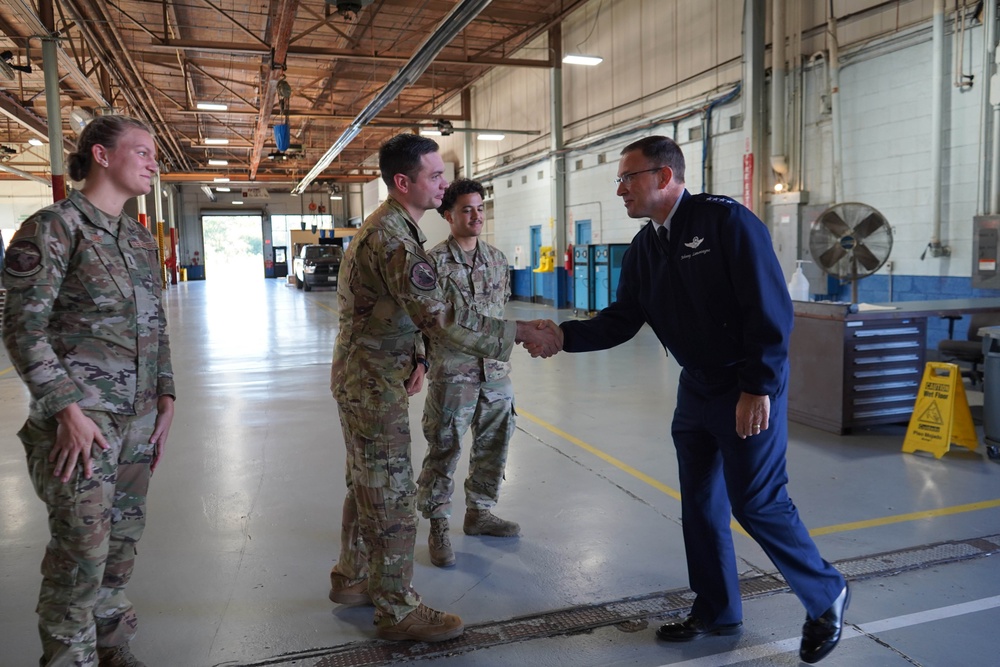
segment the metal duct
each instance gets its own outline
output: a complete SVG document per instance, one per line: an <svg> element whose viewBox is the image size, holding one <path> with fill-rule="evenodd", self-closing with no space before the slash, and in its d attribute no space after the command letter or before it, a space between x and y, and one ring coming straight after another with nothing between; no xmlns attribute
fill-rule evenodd
<svg viewBox="0 0 1000 667"><path fill-rule="evenodd" d="M788 164L785 147L785 123L786 115L785 92L785 39L786 35L785 16L785 0L773 0L772 7L772 62L770 119L771 123L771 141L770 162L772 170L778 175L780 181L787 182L788 174Z"/></svg>
<svg viewBox="0 0 1000 667"><path fill-rule="evenodd" d="M8 165L0 163L0 171L6 172L28 180L34 181L45 185L51 187L51 182L39 176L29 173Z"/></svg>
<svg viewBox="0 0 1000 667"><path fill-rule="evenodd" d="M935 0L933 5L931 83L932 90L930 139L931 143L931 199L932 233L930 241L931 255L936 257L941 255L940 249L942 182L943 153L944 109L945 102L943 90L943 84L945 60L945 0Z"/></svg>
<svg viewBox="0 0 1000 667"><path fill-rule="evenodd" d="M1000 48L997 48L997 0L987 0L984 22L987 29L986 39L987 56L984 60L984 70L987 75L984 94L992 108L992 138L989 164L991 168L989 182L987 212L992 215L1000 214L1000 69L998 59L1000 59Z"/></svg>
<svg viewBox="0 0 1000 667"><path fill-rule="evenodd" d="M491 0L464 0L445 17L434 32L421 45L410 59L347 127L341 135L292 191L293 194L302 194L312 181L320 175L371 120L399 95L405 87L416 81L446 45L458 35L483 9L490 4Z"/></svg>
<svg viewBox="0 0 1000 667"><path fill-rule="evenodd" d="M827 24L828 58L828 68L832 132L834 201L839 203L844 201L843 178L841 122L840 107L839 84L840 63L839 58L839 43L837 37L837 24L831 0Z"/></svg>

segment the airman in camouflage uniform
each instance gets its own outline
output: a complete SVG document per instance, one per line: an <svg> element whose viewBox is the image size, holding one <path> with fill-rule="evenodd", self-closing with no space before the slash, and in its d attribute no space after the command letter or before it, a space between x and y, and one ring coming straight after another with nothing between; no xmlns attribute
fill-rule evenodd
<svg viewBox="0 0 1000 667"><path fill-rule="evenodd" d="M518 524L495 517L490 510L496 505L504 473L509 441L515 429L514 397L508 361L479 358L440 344L432 344L429 349L428 393L423 414L423 432L429 445L418 481L417 507L431 522L429 545L432 563L440 567L454 566L455 558L448 532L454 482L453 477L461 452L461 440L472 425L473 441L470 456L470 471L465 483L466 505L464 532L471 535L516 536L520 529ZM490 317L502 317L511 293L509 264L501 251L479 238L485 220L482 185L472 180L460 179L449 186L438 210L450 224L451 235L429 252L446 298L453 303Z"/></svg>
<svg viewBox="0 0 1000 667"><path fill-rule="evenodd" d="M8 292L3 315L3 340L12 362L31 393L29 415L20 433L33 486L48 508L50 539L41 567L43 579L37 609L43 656L39 664L114 667L139 664L127 647L137 628L136 612L124 593L133 569L136 547L145 526L145 504L149 480L166 440L173 411L174 384L161 295L156 244L151 233L119 209L128 197L143 194L144 173L156 173L155 146L143 124L120 116L93 121L81 135L79 151L70 156L70 174L76 180L88 179L83 189L25 220L9 245L2 276Z"/></svg>
<svg viewBox="0 0 1000 667"><path fill-rule="evenodd" d="M416 529L407 396L418 390L423 380L421 332L432 340L476 356L507 360L515 342L539 340L553 353L556 347L550 331L534 322L510 322L485 316L445 301L432 265L422 246L426 238L417 224L424 211L438 207L445 188L444 164L432 139L404 133L387 141L380 150L380 167L391 196L367 218L347 250L338 281L340 328L335 346L331 374L331 388L338 405L347 452L346 480L348 489L344 504L340 559L332 570L330 599L343 604L375 603L377 634L382 639L440 641L460 635L465 630L459 617L427 608L411 585Z"/></svg>

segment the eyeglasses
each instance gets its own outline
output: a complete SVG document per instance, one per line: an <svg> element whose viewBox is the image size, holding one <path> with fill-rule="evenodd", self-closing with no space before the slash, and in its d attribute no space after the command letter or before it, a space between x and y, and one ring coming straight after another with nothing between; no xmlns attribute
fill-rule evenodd
<svg viewBox="0 0 1000 667"><path fill-rule="evenodd" d="M626 173L613 179L614 184L625 184L626 186L630 184L634 176L640 174L658 171L664 168L663 166L642 170Z"/></svg>

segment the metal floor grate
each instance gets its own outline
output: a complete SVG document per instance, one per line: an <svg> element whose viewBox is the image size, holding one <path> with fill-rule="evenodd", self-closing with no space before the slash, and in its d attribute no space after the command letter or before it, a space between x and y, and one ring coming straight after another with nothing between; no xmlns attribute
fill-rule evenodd
<svg viewBox="0 0 1000 667"><path fill-rule="evenodd" d="M581 606L466 627L465 634L457 639L435 644L388 642L376 640L302 651L244 664L237 667L357 667L397 663L456 655L500 645L548 637L572 634L632 621L650 619L681 613L690 609L694 596L688 589L678 589L597 604ZM894 575L908 571L988 556L1000 551L1000 534L978 538L936 543L840 561L834 564L851 581ZM745 600L787 591L789 587L779 575L769 574L741 579L741 594Z"/></svg>

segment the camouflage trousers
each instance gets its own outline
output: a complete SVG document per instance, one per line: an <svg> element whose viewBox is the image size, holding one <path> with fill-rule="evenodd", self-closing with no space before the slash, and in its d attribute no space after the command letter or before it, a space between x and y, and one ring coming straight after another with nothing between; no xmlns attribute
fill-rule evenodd
<svg viewBox="0 0 1000 667"><path fill-rule="evenodd" d="M399 622L419 606L421 598L411 586L417 522L414 506L415 487L411 465L408 399L401 385L384 393L378 406L364 406L345 400L337 403L347 450L346 474L347 492L343 508L340 557L332 571L355 583L368 578L368 591L376 608L375 625L386 626Z"/></svg>
<svg viewBox="0 0 1000 667"><path fill-rule="evenodd" d="M29 419L18 434L26 451L28 469L35 491L48 507L50 537L41 566L42 582L37 610L43 651L42 663L88 667L97 665L96 647L111 647L130 641L136 632L137 620L132 604L124 594L133 570L137 544L145 527L145 508L154 446L148 442L155 422L155 413L136 417L93 411L84 411L99 427L110 447L103 451L94 444L92 451L92 478L85 479L79 467L66 484L53 476L53 464L47 460L56 439L56 420Z"/></svg>
<svg viewBox="0 0 1000 667"><path fill-rule="evenodd" d="M504 474L509 442L515 430L515 413L512 383L508 376L496 381L480 383L461 383L431 382L428 387L422 423L428 446L418 481L417 507L425 518L448 518L451 513L451 500L454 490L454 475L461 453L461 442L470 425L473 435L469 474L464 484L467 507L473 509L490 509L496 505Z"/></svg>

